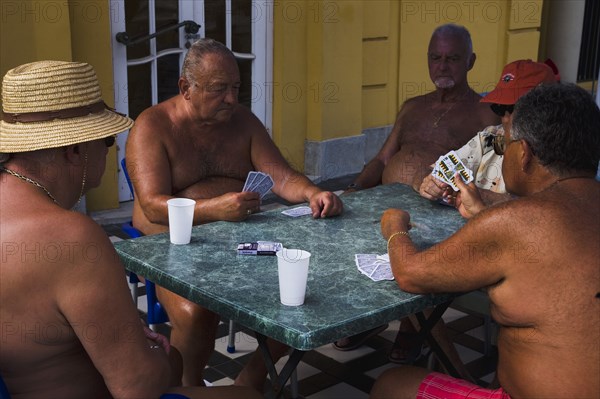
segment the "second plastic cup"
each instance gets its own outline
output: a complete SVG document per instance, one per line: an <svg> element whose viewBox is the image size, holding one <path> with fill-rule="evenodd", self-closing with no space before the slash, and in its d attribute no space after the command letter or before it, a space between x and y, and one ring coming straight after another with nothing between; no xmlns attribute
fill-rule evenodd
<svg viewBox="0 0 600 399"><path fill-rule="evenodd" d="M280 295L280 300L282 304L290 306L298 306L304 303L307 281L309 264L311 253L303 250L295 249L288 249L284 248L276 253L278 264L278 271Z"/></svg>
<svg viewBox="0 0 600 399"><path fill-rule="evenodd" d="M167 201L168 208L170 239L171 243L179 245L188 244L191 239L191 233L194 213L195 201L191 199L183 198L174 198Z"/></svg>

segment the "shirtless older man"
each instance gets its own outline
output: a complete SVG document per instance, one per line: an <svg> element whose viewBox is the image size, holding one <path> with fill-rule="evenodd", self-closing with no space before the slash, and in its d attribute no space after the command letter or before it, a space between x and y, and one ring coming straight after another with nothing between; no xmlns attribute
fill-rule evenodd
<svg viewBox="0 0 600 399"><path fill-rule="evenodd" d="M430 166L440 156L455 148L460 148L477 132L488 126L498 124L499 119L486 105L479 102L481 97L468 86L467 73L473 68L476 57L469 32L463 27L452 24L439 26L433 33L427 51L429 74L436 88L433 92L406 100L397 116L393 129L379 152L365 167L361 173L349 187L351 189L369 188L381 183L385 184L397 182L408 184L414 187L417 192L423 178L431 171Z"/></svg>
<svg viewBox="0 0 600 399"><path fill-rule="evenodd" d="M381 183L385 184L398 182L408 184L418 191L424 177L432 172L430 166L442 155L453 149L462 147L477 132L490 125L498 125L500 120L486 104L480 103L481 97L468 86L467 75L474 65L476 57L473 51L470 33L464 27L453 24L446 24L435 29L430 40L427 54L430 77L436 88L433 92L407 100L399 112L392 131L379 152L365 167L361 173L349 187L348 191L369 188ZM401 363L412 363L421 353L421 342L408 320L404 318L390 355L390 361ZM379 332L381 327L337 341L334 345L338 350L351 350L361 345L370 336ZM454 364L466 376L466 371L451 343L442 330L442 322L433 331L446 348Z"/></svg>
<svg viewBox="0 0 600 399"><path fill-rule="evenodd" d="M331 192L322 191L303 175L293 170L287 163L261 123L247 108L239 104L237 98L240 81L239 71L235 58L228 48L212 39L201 39L193 44L186 57L179 83L180 94L143 112L137 119L127 143L127 165L135 190L133 225L146 235L168 230L167 200L174 197L187 197L197 200L194 216L194 224L218 221L242 221L261 208L258 193L241 192L248 172L258 170L270 174L274 181L273 192L289 202L309 202L314 219L336 215L342 212L343 206L339 198ZM171 341L181 350L184 360L184 384L201 384L203 370L213 350L217 324L219 319L217 315L157 286L158 298L166 309L172 324ZM248 383L258 388L266 375L263 361L258 361L238 376L238 383Z"/></svg>
<svg viewBox="0 0 600 399"><path fill-rule="evenodd" d="M143 326L124 279L124 268L106 234L92 219L71 209L88 190L99 185L104 170L108 149L114 142L114 135L130 127L134 122L105 108L94 69L89 64L57 61L40 61L15 68L6 73L2 85L3 113L0 123L0 223L1 254L0 265L0 373L13 398L174 398L162 394L181 377L181 360L165 338ZM255 392L241 387L217 388L173 388L169 390L197 398L235 398L259 395Z"/></svg>
<svg viewBox="0 0 600 399"><path fill-rule="evenodd" d="M420 369L405 367L388 371L378 379L371 393L371 398L440 397L451 397L522 398L596 398L600 396L600 246L600 183L594 180L600 153L600 111L589 93L574 85L555 85L535 88L518 101L513 114L512 129L505 132L497 147L504 154L503 171L507 190L522 197L482 211L449 239L425 251L418 252L409 238L409 214L400 210L387 210L382 217L382 234L388 242L392 267L397 282L403 290L415 293L462 292L485 287L490 295L492 315L500 326L498 341L499 361L497 374L501 389L490 391L450 377ZM460 196L470 194L465 185L460 182ZM454 254L441 261L432 254Z"/></svg>
<svg viewBox="0 0 600 399"><path fill-rule="evenodd" d="M493 112L501 117L502 125L496 126L489 126L479 132L466 144L455 152L473 172L475 185L480 189L479 193L486 201L478 201L472 204L455 204L455 192L449 185L435 178L430 174L423 179L419 192L423 197L435 201L443 198L447 203L456 205L463 217L470 218L488 205L507 200L511 197L506 192L501 170L503 156L496 154L493 150L494 137L503 134L503 129L510 124L511 114L515 104L519 97L541 84L557 82L561 79L557 68L551 60L541 63L530 60L517 60L506 65L495 88L482 99L481 103L488 103Z"/></svg>

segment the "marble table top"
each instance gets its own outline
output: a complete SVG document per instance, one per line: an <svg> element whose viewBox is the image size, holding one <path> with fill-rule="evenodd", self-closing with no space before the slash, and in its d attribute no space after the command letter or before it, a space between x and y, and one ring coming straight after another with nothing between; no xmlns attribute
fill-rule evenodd
<svg viewBox="0 0 600 399"><path fill-rule="evenodd" d="M411 236L418 248L425 248L445 239L466 223L455 209L423 199L408 186L395 184L376 187L342 196L345 209L342 216L316 220L308 216L294 218L283 215L280 209L251 215L245 222L218 222L194 227L190 245L171 245L167 233L118 242L115 246L126 268L180 295L248 328L302 350L310 350L452 299L456 295L414 295L401 291L394 281L372 281L357 270L354 254L386 254L386 242L380 234L380 218L384 210L391 207L401 208L410 212L413 225ZM276 256L237 255L237 243L259 241L279 241L287 248L298 248L312 252L305 304L297 307L283 306L279 300Z"/></svg>

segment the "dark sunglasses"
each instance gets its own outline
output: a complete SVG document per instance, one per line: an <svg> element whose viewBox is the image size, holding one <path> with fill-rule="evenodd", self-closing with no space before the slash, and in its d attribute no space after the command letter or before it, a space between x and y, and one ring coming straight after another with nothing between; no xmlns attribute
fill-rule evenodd
<svg viewBox="0 0 600 399"><path fill-rule="evenodd" d="M507 111L510 114L512 114L514 110L514 104L507 105L505 104L498 104L494 103L490 105L491 110L497 115L501 117L505 117L504 116Z"/></svg>
<svg viewBox="0 0 600 399"><path fill-rule="evenodd" d="M505 135L495 135L492 142L494 151L496 155L500 155L500 156L504 155L505 151L509 144L516 141L520 141L520 139L511 139L511 140L507 142L506 137Z"/></svg>
<svg viewBox="0 0 600 399"><path fill-rule="evenodd" d="M109 136L104 138L104 142L107 148L109 148L113 146L115 142L116 139L115 136Z"/></svg>

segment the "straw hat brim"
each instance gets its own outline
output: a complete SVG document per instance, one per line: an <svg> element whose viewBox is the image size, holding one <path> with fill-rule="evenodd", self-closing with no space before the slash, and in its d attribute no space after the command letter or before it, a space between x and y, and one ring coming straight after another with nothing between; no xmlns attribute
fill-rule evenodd
<svg viewBox="0 0 600 399"><path fill-rule="evenodd" d="M0 122L0 153L15 153L32 151L44 149L61 147L99 139L120 133L132 127L134 122L129 118L108 110L85 116L66 119L55 119L51 121L20 123L8 123L2 120Z"/></svg>

